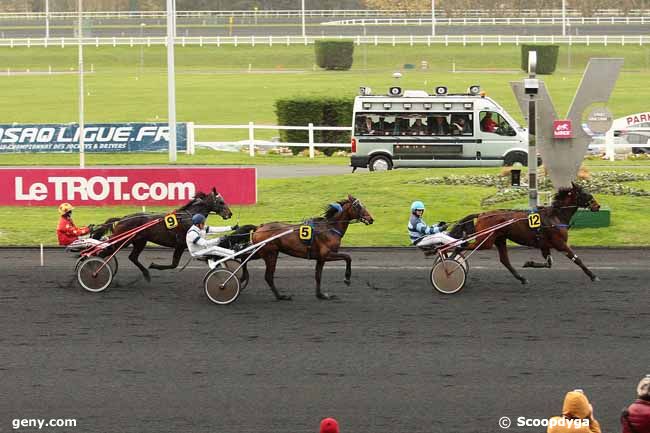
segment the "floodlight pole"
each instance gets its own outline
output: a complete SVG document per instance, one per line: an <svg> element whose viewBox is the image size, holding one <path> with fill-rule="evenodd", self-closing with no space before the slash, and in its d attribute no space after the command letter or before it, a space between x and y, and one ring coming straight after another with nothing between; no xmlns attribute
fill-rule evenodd
<svg viewBox="0 0 650 433"><path fill-rule="evenodd" d="M431 10L432 28L432 36L434 36L436 35L435 24L435 0L432 0L431 3Z"/></svg>
<svg viewBox="0 0 650 433"><path fill-rule="evenodd" d="M305 0L301 0L301 10L302 30L302 36L303 38L306 37L306 33L305 14Z"/></svg>
<svg viewBox="0 0 650 433"><path fill-rule="evenodd" d="M536 93L531 92L528 107L528 130L529 134L528 153L529 192L529 207L532 211L537 209L538 201L537 168L536 133ZM536 64L537 60L536 51L529 51L528 65L529 79L536 80Z"/></svg>
<svg viewBox="0 0 650 433"><path fill-rule="evenodd" d="M167 0L167 61L168 83L168 119L169 135L168 144L169 162L176 162L177 158L176 112L175 81L174 49L175 17L175 0Z"/></svg>
<svg viewBox="0 0 650 433"><path fill-rule="evenodd" d="M50 38L49 18L49 0L45 0L45 24L46 28L45 29L46 31L45 38L48 39Z"/></svg>
<svg viewBox="0 0 650 433"><path fill-rule="evenodd" d="M79 140L79 158L80 156L79 164L80 168L85 168L85 155L84 124L84 71L83 54L82 31L82 0L78 0L78 40L79 84L79 123L78 128Z"/></svg>
<svg viewBox="0 0 650 433"><path fill-rule="evenodd" d="M562 36L566 36L566 0L562 0Z"/></svg>

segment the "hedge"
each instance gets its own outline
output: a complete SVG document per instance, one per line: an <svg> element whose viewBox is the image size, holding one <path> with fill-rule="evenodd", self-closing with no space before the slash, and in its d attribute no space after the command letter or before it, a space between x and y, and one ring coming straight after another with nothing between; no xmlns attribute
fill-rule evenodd
<svg viewBox="0 0 650 433"><path fill-rule="evenodd" d="M348 70L352 67L354 46L353 41L329 40L315 40L315 50L316 62L319 67L329 70Z"/></svg>
<svg viewBox="0 0 650 433"><path fill-rule="evenodd" d="M310 97L300 97L279 99L275 101L275 111L279 125L296 126L307 126L310 122L317 126L351 126L352 119L353 103L354 98ZM314 141L326 143L347 143L350 139L350 133L346 131L314 131ZM282 142L308 142L308 131L296 130L280 130L280 137ZM330 155L340 149L330 147L321 149L325 154ZM292 147L292 151L295 155L307 147Z"/></svg>
<svg viewBox="0 0 650 433"><path fill-rule="evenodd" d="M559 45L521 45L521 69L526 72L528 71L528 51L537 51L537 59L536 74L552 74L556 69L559 52Z"/></svg>

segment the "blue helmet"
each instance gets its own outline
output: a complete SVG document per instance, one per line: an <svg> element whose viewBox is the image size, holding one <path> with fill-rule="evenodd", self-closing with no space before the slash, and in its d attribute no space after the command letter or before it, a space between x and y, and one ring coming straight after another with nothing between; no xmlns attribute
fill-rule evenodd
<svg viewBox="0 0 650 433"><path fill-rule="evenodd" d="M200 214L196 214L192 216L192 223L195 225L201 224L205 222L206 218L204 215Z"/></svg>
<svg viewBox="0 0 650 433"><path fill-rule="evenodd" d="M330 204L329 203L329 207L335 209L337 212L338 213L342 212L342 207L339 203L335 202L334 202Z"/></svg>
<svg viewBox="0 0 650 433"><path fill-rule="evenodd" d="M414 201L411 205L411 212L413 212L417 210L425 210L425 206L423 202L421 201Z"/></svg>

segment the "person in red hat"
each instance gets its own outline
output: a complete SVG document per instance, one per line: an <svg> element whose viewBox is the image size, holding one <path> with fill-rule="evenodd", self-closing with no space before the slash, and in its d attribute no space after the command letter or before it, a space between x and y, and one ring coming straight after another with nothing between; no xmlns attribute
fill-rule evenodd
<svg viewBox="0 0 650 433"><path fill-rule="evenodd" d="M85 235L90 232L90 227L77 227L72 219L72 210L74 209L72 205L68 203L62 203L58 208L59 213L61 216L57 228L57 233L59 245L65 246L69 245L79 238L79 236Z"/></svg>
<svg viewBox="0 0 650 433"><path fill-rule="evenodd" d="M323 419L320 424L320 428L319 433L339 433L339 427L338 422L333 418L329 417Z"/></svg>

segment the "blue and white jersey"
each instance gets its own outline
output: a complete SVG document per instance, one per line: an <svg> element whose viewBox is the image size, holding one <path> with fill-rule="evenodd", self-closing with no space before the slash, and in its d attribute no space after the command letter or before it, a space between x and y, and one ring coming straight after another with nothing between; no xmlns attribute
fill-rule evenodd
<svg viewBox="0 0 650 433"><path fill-rule="evenodd" d="M411 242L414 243L418 240L424 236L439 233L440 231L439 226L429 226L425 223L423 219L413 214L411 214L408 225L408 231Z"/></svg>

